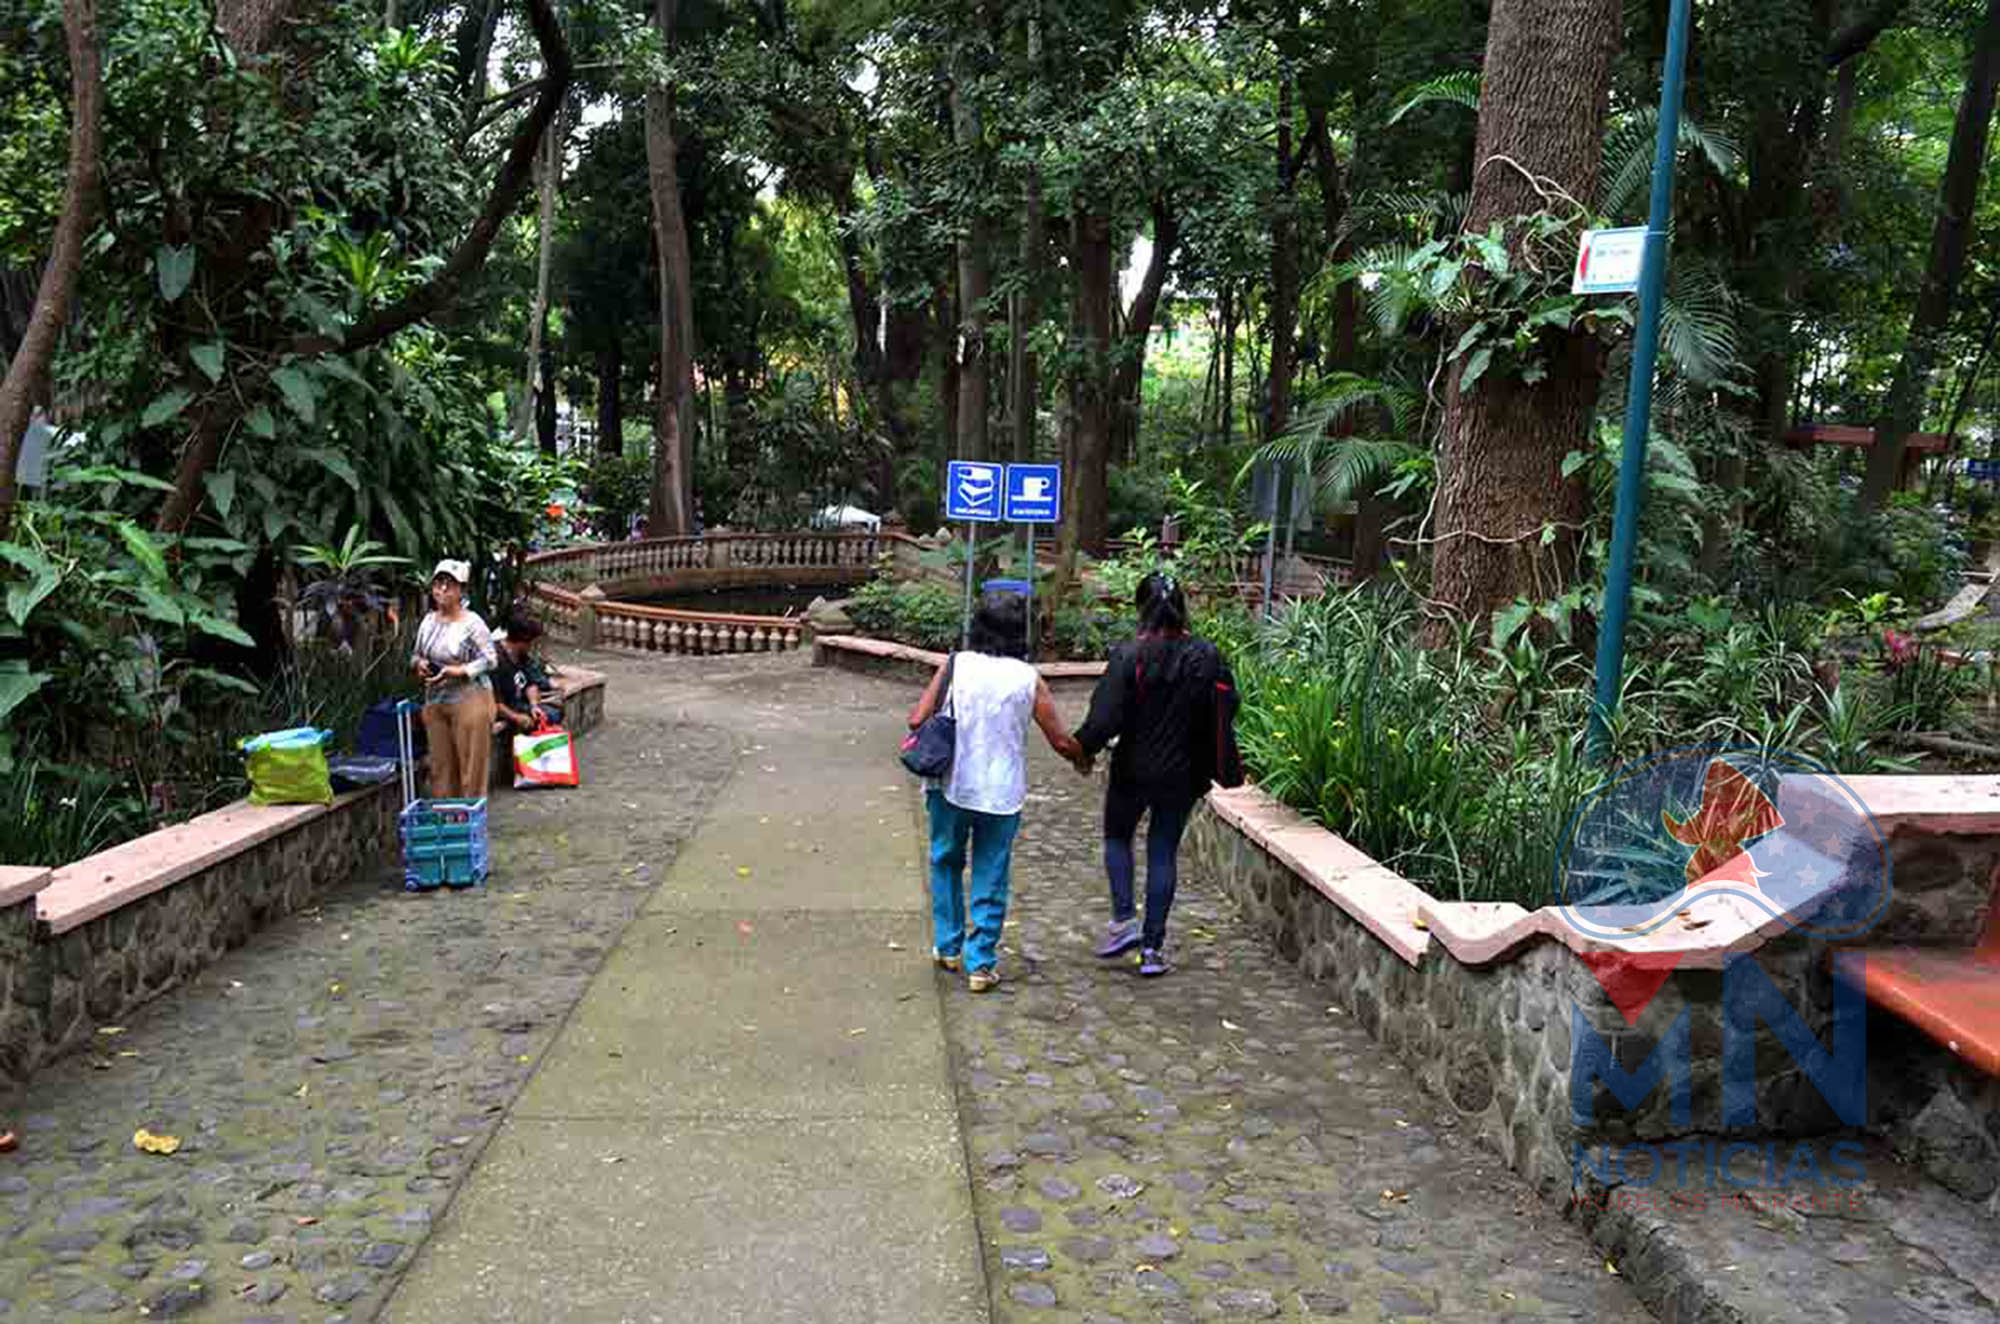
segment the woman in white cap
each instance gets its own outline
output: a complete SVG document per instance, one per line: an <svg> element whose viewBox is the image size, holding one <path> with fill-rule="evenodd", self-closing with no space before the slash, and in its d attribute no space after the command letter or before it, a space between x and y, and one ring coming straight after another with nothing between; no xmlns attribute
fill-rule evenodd
<svg viewBox="0 0 2000 1324"><path fill-rule="evenodd" d="M465 561L446 559L438 563L430 585L433 607L419 625L412 665L427 687L423 718L428 737L432 796L439 798L481 799L487 791L495 703L489 675L498 660L495 645L485 621L464 604L471 570Z"/></svg>

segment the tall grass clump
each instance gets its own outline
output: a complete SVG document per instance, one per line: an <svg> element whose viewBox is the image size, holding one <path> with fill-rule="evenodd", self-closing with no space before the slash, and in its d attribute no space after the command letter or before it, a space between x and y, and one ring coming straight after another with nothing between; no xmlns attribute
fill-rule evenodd
<svg viewBox="0 0 2000 1324"><path fill-rule="evenodd" d="M1893 771L1906 765L1886 752L1893 727L1911 718L1911 690L1932 697L1944 686L1926 674L1870 676L1828 690L1814 670L1815 621L1777 609L1743 620L1708 603L1639 633L1610 728L1610 758L1601 766L1585 758L1585 741L1595 706L1593 673L1581 649L1527 630L1481 640L1465 630L1444 647L1419 648L1419 604L1404 591L1367 586L1287 605L1262 622L1225 606L1204 618L1201 628L1231 656L1244 699L1238 732L1249 771L1264 790L1443 899L1510 900L1532 908L1555 899L1564 837L1578 810L1613 767L1670 749L1704 744L1807 756L1843 773Z"/></svg>

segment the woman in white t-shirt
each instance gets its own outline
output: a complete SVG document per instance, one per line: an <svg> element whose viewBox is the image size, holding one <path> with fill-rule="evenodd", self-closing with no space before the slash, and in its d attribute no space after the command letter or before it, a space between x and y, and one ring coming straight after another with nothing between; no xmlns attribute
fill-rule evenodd
<svg viewBox="0 0 2000 1324"><path fill-rule="evenodd" d="M944 702L957 724L952 769L927 791L930 827L930 883L934 931L933 959L946 970L969 969L969 988L977 994L998 984L997 955L1009 895L1012 849L1027 791L1026 736L1031 719L1057 753L1075 765L1082 757L1081 747L1065 729L1046 683L1026 660L1026 601L1019 594L994 592L983 596L971 624L970 648L941 667L910 716L910 728L920 727ZM964 879L970 845L970 934ZM947 669L951 678L949 697L944 694Z"/></svg>

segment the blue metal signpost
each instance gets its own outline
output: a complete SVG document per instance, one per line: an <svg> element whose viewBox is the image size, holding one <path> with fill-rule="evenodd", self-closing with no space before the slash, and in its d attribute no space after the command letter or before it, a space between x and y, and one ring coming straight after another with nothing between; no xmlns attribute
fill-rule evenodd
<svg viewBox="0 0 2000 1324"><path fill-rule="evenodd" d="M967 525L965 602L962 626L962 648L968 646L977 548L977 524L984 522L998 522L1002 515L1002 495L1005 465L971 461L950 461L946 468L946 514L949 521L965 521Z"/></svg>
<svg viewBox="0 0 2000 1324"><path fill-rule="evenodd" d="M1646 240L1640 278L1640 301L1624 427L1610 561L1607 571L1596 659L1596 698L1588 748L1593 757L1601 757L1609 746L1609 717L1616 707L1622 685L1622 664L1641 502L1666 269L1667 245L1692 0L1672 0L1659 110Z"/></svg>
<svg viewBox="0 0 2000 1324"><path fill-rule="evenodd" d="M1034 586L1037 568L1036 551L1036 525L1054 524L1060 521L1062 486L1060 465L1015 464L1008 466L1006 478L1005 517L1008 522L1026 524L1026 581L1028 585L1027 639L1030 657L1034 655L1036 640L1036 621L1034 609Z"/></svg>

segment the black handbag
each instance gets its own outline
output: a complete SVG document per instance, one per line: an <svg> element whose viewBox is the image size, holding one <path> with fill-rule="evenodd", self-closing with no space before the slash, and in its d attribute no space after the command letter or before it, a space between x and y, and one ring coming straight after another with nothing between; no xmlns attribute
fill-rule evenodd
<svg viewBox="0 0 2000 1324"><path fill-rule="evenodd" d="M901 761L911 773L921 778L941 779L949 773L955 756L956 736L956 718L950 711L955 653L946 663L943 689L935 713L903 740L901 748Z"/></svg>

